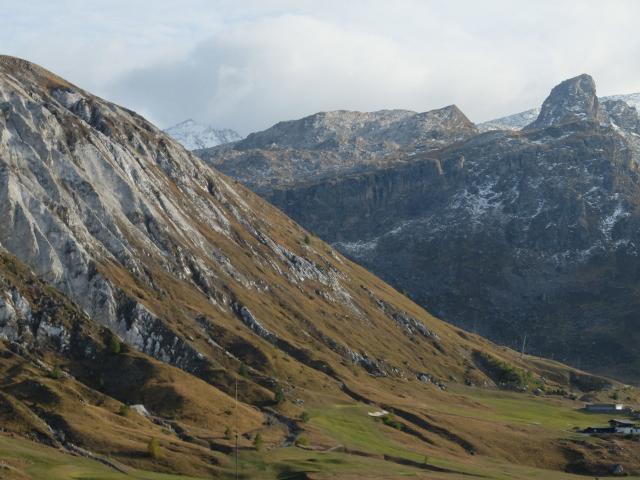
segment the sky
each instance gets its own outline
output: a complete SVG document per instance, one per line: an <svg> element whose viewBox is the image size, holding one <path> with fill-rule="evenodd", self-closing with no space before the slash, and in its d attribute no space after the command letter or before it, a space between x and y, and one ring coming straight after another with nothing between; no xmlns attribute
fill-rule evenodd
<svg viewBox="0 0 640 480"><path fill-rule="evenodd" d="M586 72L594 77L600 95L640 92L640 0L439 0L232 0L0 0L2 24L0 31L0 53L22 57L42 65L87 90L132 109L164 128L190 118L222 128L233 128L243 134L267 128L278 121L298 118L320 111L341 109L369 111L396 108L424 111L455 103L473 121L480 122L540 105L552 87L564 79Z"/></svg>

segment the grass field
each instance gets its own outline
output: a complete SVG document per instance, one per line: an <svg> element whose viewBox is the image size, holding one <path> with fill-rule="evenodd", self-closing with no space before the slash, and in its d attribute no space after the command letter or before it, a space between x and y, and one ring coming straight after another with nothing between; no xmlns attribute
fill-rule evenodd
<svg viewBox="0 0 640 480"><path fill-rule="evenodd" d="M482 454L466 455L449 452L440 445L430 445L366 415L376 407L324 398L320 404L308 406L309 420L302 435L308 444L304 447L269 448L262 451L244 450L239 455L240 478L266 480L327 479L437 479L480 478L500 480L541 478L554 480L586 478L562 472L536 468ZM465 401L446 404L435 398L425 400L422 409L454 422L475 422L490 429L521 428L550 441L585 437L575 433L575 427L604 424L610 416L585 413L579 409L580 403L558 398L548 398L492 389L454 387L449 394L464 397ZM127 468L128 474L121 473L99 462L75 456L22 439L0 435L0 478L23 480L201 480L194 477L170 475ZM231 458L218 478L235 479L233 462Z"/></svg>
<svg viewBox="0 0 640 480"><path fill-rule="evenodd" d="M29 478L35 480L179 480L201 480L194 477L179 476L129 469L127 474L120 473L111 468L96 461L66 454L52 448L45 447L30 441L8 437L0 435L0 462L3 462L3 466L0 470L0 478L8 480L14 478Z"/></svg>

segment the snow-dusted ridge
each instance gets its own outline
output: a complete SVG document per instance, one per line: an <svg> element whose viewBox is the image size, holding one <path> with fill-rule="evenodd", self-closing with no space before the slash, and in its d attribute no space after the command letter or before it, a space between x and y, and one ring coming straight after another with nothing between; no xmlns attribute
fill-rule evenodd
<svg viewBox="0 0 640 480"><path fill-rule="evenodd" d="M525 111L491 120L477 124L479 131L484 132L494 130L511 130L516 131L531 123L536 119L540 112L540 107L525 110ZM614 95L599 97L599 101L603 102L609 100L620 100L625 102L630 106L635 108L640 112L640 92L636 93Z"/></svg>
<svg viewBox="0 0 640 480"><path fill-rule="evenodd" d="M194 150L208 148L240 140L243 138L239 133L231 129L217 129L212 126L197 122L191 119L189 119L170 127L164 131L189 150Z"/></svg>

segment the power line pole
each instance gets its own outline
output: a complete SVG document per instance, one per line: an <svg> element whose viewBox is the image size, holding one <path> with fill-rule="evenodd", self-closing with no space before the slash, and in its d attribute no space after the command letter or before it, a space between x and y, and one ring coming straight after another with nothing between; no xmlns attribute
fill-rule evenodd
<svg viewBox="0 0 640 480"><path fill-rule="evenodd" d="M238 381L236 375L235 382L235 472L236 480L238 480L238 436L239 432L238 427Z"/></svg>
<svg viewBox="0 0 640 480"><path fill-rule="evenodd" d="M521 358L523 358L525 349L527 336L525 332L525 334L523 340L521 351L520 359Z"/></svg>

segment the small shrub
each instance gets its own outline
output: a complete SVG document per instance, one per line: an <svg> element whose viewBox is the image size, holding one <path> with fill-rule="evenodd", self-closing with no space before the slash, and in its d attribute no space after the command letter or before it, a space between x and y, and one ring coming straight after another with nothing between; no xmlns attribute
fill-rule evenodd
<svg viewBox="0 0 640 480"><path fill-rule="evenodd" d="M304 411L300 416L300 420L304 423L305 423L309 422L310 418L310 414L308 412Z"/></svg>
<svg viewBox="0 0 640 480"><path fill-rule="evenodd" d="M275 402L278 404L280 404L284 402L285 398L284 393L281 386L279 384L276 388L275 395Z"/></svg>
<svg viewBox="0 0 640 480"><path fill-rule="evenodd" d="M258 432L254 438L253 442L253 446L255 449L255 450L259 451L262 449L263 445L263 441L262 436L260 432Z"/></svg>
<svg viewBox="0 0 640 480"><path fill-rule="evenodd" d="M305 234L304 239L304 243L308 245L311 243L311 240L308 234Z"/></svg>
<svg viewBox="0 0 640 480"><path fill-rule="evenodd" d="M301 436L297 438L295 444L301 446L307 446L309 442L306 436Z"/></svg>
<svg viewBox="0 0 640 480"><path fill-rule="evenodd" d="M151 438L147 446L147 450L148 454L152 459L156 460L160 458L160 445L157 439L154 437L155 438Z"/></svg>
<svg viewBox="0 0 640 480"><path fill-rule="evenodd" d="M405 425L395 419L394 416L389 414L390 415L384 415L381 419L384 424L390 427L401 431L405 429Z"/></svg>
<svg viewBox="0 0 640 480"><path fill-rule="evenodd" d="M249 376L249 371L247 366L243 363L241 363L238 370L239 375L246 378L247 377Z"/></svg>
<svg viewBox="0 0 640 480"><path fill-rule="evenodd" d="M121 405L118 411L118 415L125 417L127 417L128 416L130 412L130 408L128 405L124 404L122 405Z"/></svg>
<svg viewBox="0 0 640 480"><path fill-rule="evenodd" d="M230 428L228 427L227 427L224 432L224 439L229 440L233 439L232 438L232 433Z"/></svg>
<svg viewBox="0 0 640 480"><path fill-rule="evenodd" d="M50 378L57 380L61 378L62 376L62 371L59 365L56 364L52 370L48 374Z"/></svg>
<svg viewBox="0 0 640 480"><path fill-rule="evenodd" d="M117 336L116 336L112 334L109 339L108 348L109 353L113 354L114 355L118 355L121 351L121 345L120 341Z"/></svg>

